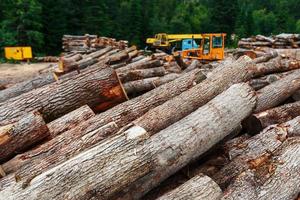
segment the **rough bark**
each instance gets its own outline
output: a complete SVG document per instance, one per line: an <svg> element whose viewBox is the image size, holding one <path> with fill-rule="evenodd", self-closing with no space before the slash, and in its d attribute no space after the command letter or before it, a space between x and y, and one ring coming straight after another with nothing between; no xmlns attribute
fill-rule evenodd
<svg viewBox="0 0 300 200"><path fill-rule="evenodd" d="M18 83L4 90L0 91L0 102L3 102L7 100L18 96L22 94L41 87L48 84L55 82L55 79L52 73L47 73L36 77L32 79Z"/></svg>
<svg viewBox="0 0 300 200"><path fill-rule="evenodd" d="M255 110L255 113L261 112L273 107L277 106L289 97L300 88L300 68L299 70L295 70L294 72L279 80L257 91L258 99L257 106Z"/></svg>
<svg viewBox="0 0 300 200"><path fill-rule="evenodd" d="M141 79L149 78L154 77L164 76L166 73L166 71L164 67L155 67L157 68L144 69L140 69L136 70L128 71L121 73L123 72L118 73L118 75L122 83L129 82L129 81L133 81Z"/></svg>
<svg viewBox="0 0 300 200"><path fill-rule="evenodd" d="M81 107L57 119L47 124L50 134L50 138L53 138L62 133L73 128L82 122L94 116L95 116L95 114L89 106L85 105Z"/></svg>
<svg viewBox="0 0 300 200"><path fill-rule="evenodd" d="M253 64L248 64L247 60L244 56L245 60L242 58L234 63L229 63L225 66L220 69L216 69L208 78L194 87L188 90L159 106L155 108L148 111L145 115L138 119L133 122L149 132L154 133L165 128L175 122L192 112L199 107L205 104L217 95L221 93L232 85L236 83L247 81L251 77L251 73L247 70L247 66L251 66Z"/></svg>
<svg viewBox="0 0 300 200"><path fill-rule="evenodd" d="M254 59L253 62L257 64L260 63L267 62L272 59L277 57L278 56L278 52L274 51L269 51L271 52L266 53L263 55L259 57Z"/></svg>
<svg viewBox="0 0 300 200"><path fill-rule="evenodd" d="M263 160L255 169L247 170L240 174L239 176L225 193L223 200L232 199L236 200L240 199L247 200L254 200L258 199L263 200L277 200L296 199L300 191L300 138L291 138L284 142L282 146L275 151L273 155Z"/></svg>
<svg viewBox="0 0 300 200"><path fill-rule="evenodd" d="M15 172L23 178L26 178L40 168L44 170L48 166L40 167L36 163L47 163L49 162L40 162L48 156L52 156L49 163L56 164L60 158L71 157L75 154L69 153L63 153L65 152L64 148L70 148L75 152L79 152L78 148L83 148L79 146L73 146L67 145L70 140L73 141L77 138L84 137L95 132L99 135L97 142L104 139L102 135L110 135L114 134L114 129L111 129L111 132L107 131L101 134L101 127L112 121L119 127L125 126L133 120L142 115L150 109L162 103L186 90L191 87L200 80L198 75L199 70L194 70L179 78L139 97L125 102L107 111L97 115L66 132L65 132L46 143L35 150L25 153L23 157L22 155L16 157L3 165L4 171L7 173L11 173ZM63 157L56 155L55 151L62 151ZM33 171L34 167L31 164L38 167ZM2 185L8 185L1 181ZM4 181L10 183L11 181ZM100 129L98 132L95 130ZM88 148L88 145L84 147Z"/></svg>
<svg viewBox="0 0 300 200"><path fill-rule="evenodd" d="M271 125L286 122L300 115L300 102L297 102L293 103L285 104L279 107L273 108L270 109L259 113L253 114L249 117L243 122L243 127L251 134L256 134L263 130L265 128Z"/></svg>
<svg viewBox="0 0 300 200"><path fill-rule="evenodd" d="M95 69L71 77L65 80L61 80L44 87L29 92L7 101L3 104L0 105L0 125L6 124L11 122L17 120L25 113L35 110L39 110L44 117L45 121L48 122L86 104L93 108L97 106L97 110L101 108L104 110L115 105L120 102L126 100L126 95L123 90L118 78L114 70L110 68L103 69Z"/></svg>
<svg viewBox="0 0 300 200"><path fill-rule="evenodd" d="M272 73L278 72L282 72L300 68L300 61L294 60L283 59L279 56L275 58L270 60L270 61L264 63L260 63L256 65L255 66L253 69L255 72L254 76L256 77Z"/></svg>
<svg viewBox="0 0 300 200"><path fill-rule="evenodd" d="M87 134L82 134L72 135L71 132L66 132L41 145L36 148L19 155L7 162L2 165L3 172L9 175L4 177L0 181L0 191L15 184L21 181L25 186L33 178L69 159L82 152L90 148L94 145L106 138L111 134L116 132L120 129L113 121Z"/></svg>
<svg viewBox="0 0 300 200"><path fill-rule="evenodd" d="M171 200L169 199L178 200L203 200L205 199L210 200L219 200L222 196L222 191L218 185L209 177L204 175L197 175L188 181L184 183L175 189L160 197L156 200Z"/></svg>
<svg viewBox="0 0 300 200"><path fill-rule="evenodd" d="M129 59L129 55L126 50L122 50L124 51L121 51L108 57L106 63L111 65L114 64L119 63L117 62L123 61Z"/></svg>
<svg viewBox="0 0 300 200"><path fill-rule="evenodd" d="M23 152L33 145L45 138L49 136L49 131L40 113L36 112L31 112L33 113L25 114L22 119L12 124L10 124L0 127L0 163L10 158L16 154Z"/></svg>
<svg viewBox="0 0 300 200"><path fill-rule="evenodd" d="M151 186L147 188L142 185L137 186L138 192L131 193L131 189L126 193L131 199L135 199L167 177L175 172L192 160L206 151L223 138L235 128L240 122L245 117L251 112L255 105L255 97L254 93L248 85L242 84L233 86L228 90L195 112L152 137L147 139L148 135L146 131L142 128L134 127L100 144L89 150L82 153L34 178L23 189L21 182L6 188L0 192L2 199L47 199L51 198L60 199L72 199L76 198L85 199L95 198L108 199L113 195L121 195L119 191L127 186L136 180ZM210 123L213 119L216 123ZM77 163L81 163L79 168ZM122 199L127 198L123 195Z"/></svg>
<svg viewBox="0 0 300 200"><path fill-rule="evenodd" d="M201 66L201 64L199 60L193 60L189 66L183 71L186 72L187 72L197 68L200 68Z"/></svg>
<svg viewBox="0 0 300 200"><path fill-rule="evenodd" d="M124 89L128 95L137 94L141 93L142 92L146 92L151 90L159 86L169 82L176 79L176 78L180 77L180 74L176 74L175 73L171 74L168 74L162 77L155 77L143 79L141 80L131 81L124 84Z"/></svg>
<svg viewBox="0 0 300 200"><path fill-rule="evenodd" d="M141 60L135 63L130 64L124 67L123 67L116 69L117 73L125 73L133 70L140 69L145 69L158 67L162 65L161 61L157 60L148 60L148 59L145 61Z"/></svg>
<svg viewBox="0 0 300 200"><path fill-rule="evenodd" d="M259 78L253 79L252 78L249 82L250 86L254 88L256 90L258 90L268 85L285 77L289 74L293 72L293 69L292 71L284 72L285 73L270 74Z"/></svg>
<svg viewBox="0 0 300 200"><path fill-rule="evenodd" d="M271 155L287 138L287 137L298 136L300 135L300 118L298 117L294 119L285 123L272 126L266 128L259 134L252 137L233 149L234 153L234 156L232 156L232 160L229 164L224 166L219 172L212 177L220 186L223 189L227 187L234 178L244 171L248 169L254 168ZM254 160L258 158L258 160Z"/></svg>

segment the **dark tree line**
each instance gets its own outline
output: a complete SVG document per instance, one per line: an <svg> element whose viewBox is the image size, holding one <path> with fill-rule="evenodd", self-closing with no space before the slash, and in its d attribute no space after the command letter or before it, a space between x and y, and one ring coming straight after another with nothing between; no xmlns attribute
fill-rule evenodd
<svg viewBox="0 0 300 200"><path fill-rule="evenodd" d="M35 53L53 55L61 52L61 39L63 34L83 34L88 33L128 40L133 44L143 47L146 38L152 36L157 32L178 33L225 32L229 35L234 34L239 38L249 36L256 34L262 34L269 35L284 32L300 32L300 0L187 0L0 0L0 47L15 45L28 45L32 46Z"/></svg>

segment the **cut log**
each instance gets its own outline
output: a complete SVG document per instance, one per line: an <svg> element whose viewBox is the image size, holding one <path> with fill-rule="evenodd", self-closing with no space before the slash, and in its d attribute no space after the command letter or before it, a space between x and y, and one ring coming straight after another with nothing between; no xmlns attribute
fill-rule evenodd
<svg viewBox="0 0 300 200"><path fill-rule="evenodd" d="M209 177L204 175L197 175L188 181L184 183L175 189L160 197L156 200L168 200L172 199L175 200L202 200L206 199L213 200L219 200L222 196L222 191L218 185Z"/></svg>
<svg viewBox="0 0 300 200"><path fill-rule="evenodd" d="M199 60L193 60L189 66L183 71L186 72L187 72L197 68L200 68L201 66L201 64Z"/></svg>
<svg viewBox="0 0 300 200"><path fill-rule="evenodd" d="M45 121L48 122L53 120L69 112L86 104L92 108L96 107L104 110L113 106L127 99L120 82L114 70L110 68L100 69L96 68L77 75L65 80L61 80L44 87L29 92L7 101L2 105L0 105L0 126L17 120L25 113L35 110L39 110L44 117Z"/></svg>
<svg viewBox="0 0 300 200"><path fill-rule="evenodd" d="M234 178L244 171L256 167L251 164L257 165L261 162L254 163L249 161L259 158L263 161L269 156L285 141L287 137L298 136L300 135L300 116L294 119L285 123L272 126L266 128L259 134L252 137L233 149L234 153L233 159L230 163L226 165L217 173L212 177L220 186L223 190L227 187Z"/></svg>
<svg viewBox="0 0 300 200"><path fill-rule="evenodd" d="M41 87L51 83L55 82L55 78L53 77L52 73L47 73L26 81L21 82L14 85L4 90L0 91L0 102L3 102L9 99L13 98L30 91Z"/></svg>
<svg viewBox="0 0 300 200"><path fill-rule="evenodd" d="M126 50L122 50L124 51L121 51L108 57L106 63L111 65L114 64L115 64L121 61L125 61L129 59L129 55Z"/></svg>
<svg viewBox="0 0 300 200"><path fill-rule="evenodd" d="M164 63L164 68L170 73L181 73L182 71L181 69L176 62L172 62L168 63Z"/></svg>
<svg viewBox="0 0 300 200"><path fill-rule="evenodd" d="M188 66L183 60L181 57L180 53L176 52L172 55L174 55L174 58L176 62L181 68L183 70L185 70Z"/></svg>
<svg viewBox="0 0 300 200"><path fill-rule="evenodd" d="M300 89L300 69L299 69L294 71L294 72L279 80L257 91L258 98L257 105L255 112L256 113L267 110L268 109L274 107L278 105L288 98L295 92L299 89Z"/></svg>
<svg viewBox="0 0 300 200"><path fill-rule="evenodd" d="M138 69L142 69L153 68L158 67L162 65L161 61L157 60L150 60L146 59L148 60L144 62L143 60L138 61L138 62L127 65L127 66L116 69L117 73L126 73L126 72Z"/></svg>
<svg viewBox="0 0 300 200"><path fill-rule="evenodd" d="M48 168L50 164L54 165L64 161L79 152L79 149L91 147L89 146L67 145L70 141L77 140L76 142L81 142L76 139L82 137L82 138L89 137L85 135L97 133L99 137L95 137L94 144L104 139L105 134L106 136L114 134L115 128L105 129L110 131L101 132L101 127L112 121L119 127L125 126L133 120L142 115L150 109L166 101L191 87L200 80L201 75L198 69L192 71L173 81L157 88L141 96L123 103L84 122L69 131L65 132L46 143L35 150L27 152L23 155L20 155L9 161L4 164L3 168L6 173L11 173L16 172L20 177L25 179L29 177L32 173L39 172L38 169L44 170ZM6 184L2 180L0 185L6 185L13 182L8 180ZM60 151L64 156L57 156ZM42 162L42 160L51 160L49 161ZM33 170L35 165L37 168ZM85 140L83 140L83 145Z"/></svg>
<svg viewBox="0 0 300 200"><path fill-rule="evenodd" d="M293 69L292 71L284 72L285 73L270 74L259 78L253 79L250 80L249 83L251 87L252 87L256 90L262 89L264 87L272 83L281 79L294 71Z"/></svg>
<svg viewBox="0 0 300 200"><path fill-rule="evenodd" d="M134 190L126 190L126 195L132 197L129 199L136 199L140 197L147 191L188 163L188 162L202 154L223 138L237 126L243 118L250 114L255 106L255 96L253 90L246 84L234 85L228 90L195 112L152 137L147 139L148 135L144 129L134 127L100 144L89 150L82 153L34 178L30 181L22 189L22 181L6 188L0 192L0 196L4 199L47 199L51 198L62 199L72 199L76 198L85 199L95 198L102 199L113 199L112 196L126 198L119 192L131 183L137 181L146 184L137 186L138 192L131 193ZM212 119L216 123L211 123ZM207 135L211 135L208 139ZM144 187L148 185L151 187Z"/></svg>
<svg viewBox="0 0 300 200"><path fill-rule="evenodd" d="M140 80L135 81L131 81L124 84L124 89L128 95L137 94L149 91L159 86L169 82L176 79L177 78L181 76L179 74L171 73L173 74L168 74L162 77L156 77L148 78Z"/></svg>
<svg viewBox="0 0 300 200"><path fill-rule="evenodd" d="M234 63L229 64L220 69L215 70L208 78L199 84L189 90L188 90L159 106L153 109L148 111L145 115L138 119L133 122L135 124L139 126L144 128L149 133L154 133L165 128L189 114L199 107L205 104L217 95L221 93L228 88L233 84L245 81L249 79L252 75L247 71L247 67L252 65L247 63L248 59L246 57L242 57L242 58Z"/></svg>
<svg viewBox="0 0 300 200"><path fill-rule="evenodd" d="M259 157L251 162L259 161L260 163L256 168L251 170L247 170L239 175L239 176L229 188L225 193L223 200L228 200L232 199L237 200L254 200L258 199L263 200L288 199L296 199L300 191L300 144L300 138L291 138L286 141L283 144L279 149L275 151L273 155L267 158L262 161Z"/></svg>
<svg viewBox="0 0 300 200"><path fill-rule="evenodd" d="M278 56L278 52L274 51L271 51L259 57L254 59L253 62L257 64L260 63L267 62L272 59L277 57Z"/></svg>
<svg viewBox="0 0 300 200"><path fill-rule="evenodd" d="M47 124L50 134L50 138L53 138L62 133L73 128L82 122L94 116L95 116L95 114L91 109L89 106L85 105L81 107L57 119Z"/></svg>
<svg viewBox="0 0 300 200"><path fill-rule="evenodd" d="M34 113L25 114L20 121L0 127L0 163L10 158L16 154L23 152L33 145L40 141L49 136L49 131L41 115L37 112L32 112Z"/></svg>
<svg viewBox="0 0 300 200"><path fill-rule="evenodd" d="M299 69L300 67L300 61L294 60L283 59L279 56L275 58L270 60L270 61L264 63L260 63L256 65L253 69L255 72L254 76L256 77L272 73L279 72L289 71L295 69Z"/></svg>
<svg viewBox="0 0 300 200"><path fill-rule="evenodd" d="M296 103L285 104L279 107L274 108L255 114L252 115L246 119L243 123L243 127L251 134L256 134L263 130L265 128L271 125L286 122L298 116L300 116L300 102L294 102Z"/></svg>
<svg viewBox="0 0 300 200"><path fill-rule="evenodd" d="M122 72L118 73L118 75L122 83L128 82L129 81L133 81L137 80L142 79L153 77L155 77L164 76L166 73L166 71L164 67L158 67L154 68L146 69L141 69Z"/></svg>

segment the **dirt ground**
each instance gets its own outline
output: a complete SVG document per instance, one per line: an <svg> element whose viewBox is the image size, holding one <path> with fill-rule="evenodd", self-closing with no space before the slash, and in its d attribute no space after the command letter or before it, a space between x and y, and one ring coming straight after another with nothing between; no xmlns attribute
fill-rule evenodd
<svg viewBox="0 0 300 200"><path fill-rule="evenodd" d="M29 79L38 75L43 71L47 70L49 68L55 64L56 63L29 63L31 64L26 63L14 64L6 63L2 63L4 64L0 64L0 84L3 85L11 85Z"/></svg>

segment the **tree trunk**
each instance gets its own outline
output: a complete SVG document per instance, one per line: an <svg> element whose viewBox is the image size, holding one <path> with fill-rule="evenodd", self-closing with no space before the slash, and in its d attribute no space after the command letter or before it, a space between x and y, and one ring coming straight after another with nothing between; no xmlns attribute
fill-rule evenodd
<svg viewBox="0 0 300 200"><path fill-rule="evenodd" d="M294 72L279 80L261 89L261 90L257 91L258 97L257 108L256 106L255 113L256 113L267 110L268 109L277 106L289 97L300 88L300 68L299 70L295 70Z"/></svg>
<svg viewBox="0 0 300 200"><path fill-rule="evenodd" d="M297 137L291 138L284 142L281 147L276 150L273 155L263 160L261 164L254 169L245 171L239 175L235 181L230 187L222 199L225 200L233 199L236 200L240 199L243 200L254 200L258 199L263 200L292 199L296 199L300 191L300 144L300 139Z"/></svg>
<svg viewBox="0 0 300 200"><path fill-rule="evenodd" d="M85 105L81 107L57 119L47 124L50 134L50 138L53 138L60 134L73 128L84 121L85 121L94 116L95 116L95 113L91 110L89 106Z"/></svg>
<svg viewBox="0 0 300 200"><path fill-rule="evenodd" d="M268 62L264 63L260 63L255 66L254 69L255 73L254 76L256 77L272 73L279 72L289 71L295 69L299 69L300 67L300 61L294 60L282 59L279 55L278 57L273 59Z"/></svg>
<svg viewBox="0 0 300 200"><path fill-rule="evenodd" d="M47 169L51 165L57 165L60 161L62 162L78 153L80 149L91 147L83 142L81 143L86 145L85 146L69 145L70 141L81 142L80 140L74 141L81 137L84 138L94 134L98 135L94 141L96 143L104 139L105 134L106 136L114 134L115 128L107 129L111 131L107 131L101 132L101 127L112 121L116 124L115 126L120 127L125 126L133 120L142 115L150 109L162 103L186 90L194 85L194 83L199 81L199 70L194 70L177 79L141 96L123 103L86 121L78 125L74 128L58 136L34 150L27 152L23 155L20 155L5 163L3 166L5 173L11 173L16 172L21 178L28 178L29 175L40 169L43 170ZM63 156L59 156L59 152L62 152ZM2 185L7 185L1 180ZM50 160L43 162L40 160ZM37 163L41 163L40 167ZM9 183L13 181L5 181ZM34 166L37 166L36 170ZM49 165L45 164L49 163Z"/></svg>
<svg viewBox="0 0 300 200"><path fill-rule="evenodd" d="M167 127L173 123L181 119L201 106L205 104L217 95L221 93L228 88L233 84L246 81L252 76L247 70L248 62L247 64L247 59L245 60L242 59L233 63L229 63L225 66L220 69L215 70L208 78L199 84L157 107L148 111L145 115L138 119L133 122L144 129L148 132L155 133L160 130Z"/></svg>
<svg viewBox="0 0 300 200"><path fill-rule="evenodd" d="M189 66L183 71L186 72L187 72L197 68L200 68L201 64L199 60L193 60Z"/></svg>
<svg viewBox="0 0 300 200"><path fill-rule="evenodd" d="M108 57L107 56L107 60L106 63L111 65L114 64L115 64L121 61L125 61L129 59L129 54L125 51L127 50L122 50L124 51L121 51Z"/></svg>
<svg viewBox="0 0 300 200"><path fill-rule="evenodd" d="M139 80L128 82L124 84L124 89L128 95L137 94L141 93L142 92L146 92L151 90L159 86L169 82L176 79L176 78L180 77L180 74L176 74L174 73L172 74L168 74L162 77L155 77Z"/></svg>
<svg viewBox="0 0 300 200"><path fill-rule="evenodd" d="M164 67L155 67L157 68L144 69L140 69L122 72L118 73L118 75L122 83L129 82L129 81L133 81L141 79L149 78L159 76L164 76L166 73L166 71Z"/></svg>
<svg viewBox="0 0 300 200"><path fill-rule="evenodd" d="M47 122L51 121L77 108L86 104L93 108L97 106L98 110L100 107L104 110L115 105L120 102L126 100L126 95L123 90L116 73L113 69L109 68L103 69L93 69L69 78L32 91L19 96L16 98L6 101L5 104L1 104L0 109L0 126L17 120L25 113L35 110L39 110Z"/></svg>
<svg viewBox="0 0 300 200"><path fill-rule="evenodd" d="M82 153L34 178L25 185L20 182L1 191L0 196L6 199L47 199L51 198L60 199L72 199L76 198L85 199L89 199L92 197L100 199L110 199L114 195L125 199L119 191L135 181L151 185L150 187L138 186L138 192L130 193L134 190L126 190L126 195L131 196L131 200L137 198L188 163L188 162L202 154L223 138L235 128L245 116L251 113L255 105L255 98L254 93L248 85L242 84L233 86L228 90L184 119L164 130L152 137L148 138L147 132L141 127L134 127L100 144L89 150ZM211 123L212 120L217 123ZM211 135L208 139L207 135Z"/></svg>
<svg viewBox="0 0 300 200"><path fill-rule="evenodd" d="M234 156L229 164L224 166L219 172L212 177L220 186L223 190L227 187L234 178L244 171L248 169L254 168L267 158L285 141L287 137L298 136L300 135L300 116L294 119L285 123L272 126L267 128L259 134L252 137L236 147L232 150L235 152ZM253 161L257 158L261 158L255 162L250 162Z"/></svg>
<svg viewBox="0 0 300 200"><path fill-rule="evenodd" d="M218 185L209 177L204 175L197 175L188 181L184 183L175 189L160 197L156 200L171 200L169 199L178 200L203 200L205 199L210 200L219 200L222 196L222 191Z"/></svg>
<svg viewBox="0 0 300 200"><path fill-rule="evenodd" d="M285 77L289 74L293 72L293 69L292 71L284 72L285 73L270 74L259 78L253 79L250 80L249 83L251 87L252 87L256 90L262 89L264 87L268 85Z"/></svg>
<svg viewBox="0 0 300 200"><path fill-rule="evenodd" d="M3 102L9 99L13 98L30 91L41 87L51 83L55 82L55 79L52 73L47 73L36 77L32 79L18 83L4 90L0 91L0 102Z"/></svg>
<svg viewBox="0 0 300 200"><path fill-rule="evenodd" d="M128 73L130 71L138 69L145 69L158 67L162 65L161 61L157 60L146 60L145 62L141 60L142 61L138 61L138 62L127 65L124 67L123 67L116 69L117 73Z"/></svg>
<svg viewBox="0 0 300 200"><path fill-rule="evenodd" d="M285 104L279 107L273 108L270 109L259 113L254 114L247 118L243 123L243 127L251 134L256 134L263 130L265 128L271 125L276 124L283 123L293 119L294 118L300 115L300 102L294 102L296 103Z"/></svg>
<svg viewBox="0 0 300 200"><path fill-rule="evenodd" d="M177 52L175 53L174 54L174 58L176 62L181 68L183 70L185 70L188 66L183 60L181 57L181 55Z"/></svg>
<svg viewBox="0 0 300 200"><path fill-rule="evenodd" d="M257 64L260 63L267 62L272 59L277 57L278 55L279 54L275 51L271 51L267 53L266 53L263 55L259 57L254 59L253 62Z"/></svg>
<svg viewBox="0 0 300 200"><path fill-rule="evenodd" d="M36 112L31 112L33 113L25 114L22 119L12 124L10 124L0 127L0 163L10 158L16 154L22 152L43 139L49 136L49 131L40 113Z"/></svg>

